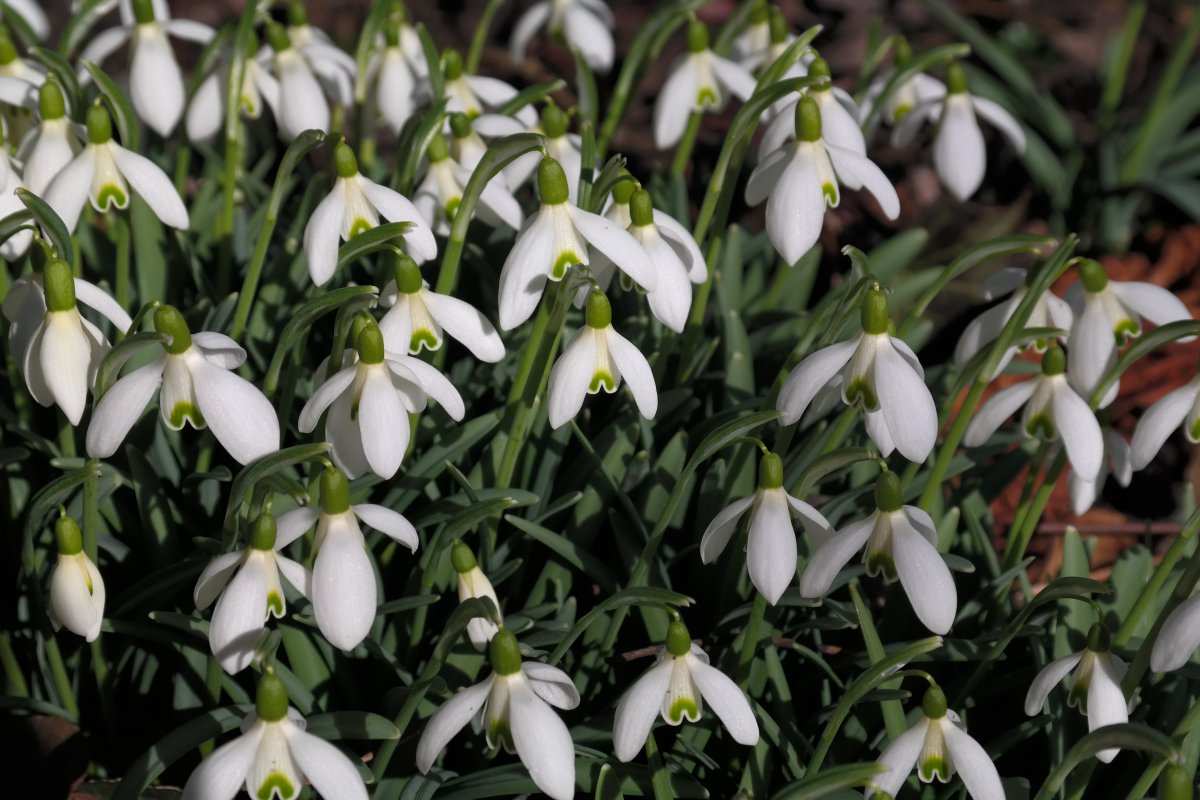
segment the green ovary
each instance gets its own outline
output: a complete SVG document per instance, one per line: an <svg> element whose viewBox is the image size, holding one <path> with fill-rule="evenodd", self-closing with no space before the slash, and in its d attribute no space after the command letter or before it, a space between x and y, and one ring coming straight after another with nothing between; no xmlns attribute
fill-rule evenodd
<svg viewBox="0 0 1200 800"><path fill-rule="evenodd" d="M901 103L896 106L893 116L893 122L898 123L904 119L913 108L912 104L906 103Z"/></svg>
<svg viewBox="0 0 1200 800"><path fill-rule="evenodd" d="M362 218L356 218L350 229L348 239L352 239L356 236L374 227L370 221Z"/></svg>
<svg viewBox="0 0 1200 800"><path fill-rule="evenodd" d="M105 184L97 195L96 206L100 211L107 211L114 206L117 208L125 208L129 203L128 195L118 186L114 184Z"/></svg>
<svg viewBox="0 0 1200 800"><path fill-rule="evenodd" d="M692 721L699 719L700 713L698 706L691 698L683 697L679 697L671 705L668 712L668 721L672 724L680 724L683 720L685 716Z"/></svg>
<svg viewBox="0 0 1200 800"><path fill-rule="evenodd" d="M568 268L574 264L581 263L581 259L572 251L568 251L560 254L552 267L551 274L552 279L557 280L561 280L565 275Z"/></svg>
<svg viewBox="0 0 1200 800"><path fill-rule="evenodd" d="M298 792L285 775L278 772L272 772L267 777L257 791L256 795L259 800L269 800L276 792L280 798L293 798Z"/></svg>
<svg viewBox="0 0 1200 800"><path fill-rule="evenodd" d="M205 421L198 408L189 403L181 402L175 405L172 409L169 418L172 427L176 429L182 428L186 420L190 421L193 427L197 429L201 429L205 427Z"/></svg>
<svg viewBox="0 0 1200 800"><path fill-rule="evenodd" d="M1026 427L1026 431L1029 436L1036 437L1049 441L1057 438L1057 429L1050 417L1044 414L1038 414L1031 419Z"/></svg>
<svg viewBox="0 0 1200 800"><path fill-rule="evenodd" d="M433 332L427 329L414 330L410 340L409 353L416 354L420 352L422 347L425 347L431 351L437 350L440 344Z"/></svg>
<svg viewBox="0 0 1200 800"><path fill-rule="evenodd" d="M617 385L617 381L611 374L601 371L597 371L593 376L588 389L589 393L596 393L602 389L607 393L615 392Z"/></svg>

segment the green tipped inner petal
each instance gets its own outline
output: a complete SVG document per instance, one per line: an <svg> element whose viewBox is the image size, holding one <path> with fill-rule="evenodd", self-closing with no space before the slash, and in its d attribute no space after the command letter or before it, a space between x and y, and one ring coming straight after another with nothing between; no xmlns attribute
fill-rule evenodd
<svg viewBox="0 0 1200 800"><path fill-rule="evenodd" d="M701 110L718 105L718 98L716 92L709 87L703 87L698 90L695 105L695 110Z"/></svg>
<svg viewBox="0 0 1200 800"><path fill-rule="evenodd" d="M440 342L435 334L431 331L427 329L418 329L413 331L409 347L409 352L414 355L419 353L423 347L431 351L436 351L440 346Z"/></svg>
<svg viewBox="0 0 1200 800"><path fill-rule="evenodd" d="M206 424L203 416L195 406L187 402L178 402L171 410L169 416L171 426L175 429L182 428L185 421L189 421L194 428L199 429L205 428Z"/></svg>
<svg viewBox="0 0 1200 800"><path fill-rule="evenodd" d="M860 404L865 411L877 411L879 406L878 398L871 385L864 379L859 378L851 381L845 390L845 399L848 404Z"/></svg>
<svg viewBox="0 0 1200 800"><path fill-rule="evenodd" d="M268 614L278 619L283 618L285 611L285 605L283 597L277 591L269 591L267 598L267 602Z"/></svg>
<svg viewBox="0 0 1200 800"><path fill-rule="evenodd" d="M885 550L872 551L868 550L864 559L868 576L873 577L883 576L886 581L893 582L898 579L893 557L889 551Z"/></svg>
<svg viewBox="0 0 1200 800"><path fill-rule="evenodd" d="M839 202L839 195L838 188L834 183L822 183L822 192L829 206L837 206Z"/></svg>
<svg viewBox="0 0 1200 800"><path fill-rule="evenodd" d="M1052 419L1047 414L1038 414L1031 419L1026 426L1026 432L1028 436L1040 438L1046 441L1050 441L1057 438L1057 429Z"/></svg>
<svg viewBox="0 0 1200 800"><path fill-rule="evenodd" d="M127 208L129 202L129 198L127 194L119 185L109 183L103 185L97 195L96 201L95 205L98 211L105 212L114 207L121 209Z"/></svg>
<svg viewBox="0 0 1200 800"><path fill-rule="evenodd" d="M1122 319L1114 327L1114 335L1116 339L1118 348L1123 346L1127 341L1140 335L1141 331L1140 326L1135 320L1129 319Z"/></svg>
<svg viewBox="0 0 1200 800"><path fill-rule="evenodd" d="M599 392L602 388L606 393L612 393L616 391L617 386L617 382L614 376L605 371L597 371L593 376L588 388L588 392L592 394Z"/></svg>
<svg viewBox="0 0 1200 800"><path fill-rule="evenodd" d="M551 273L552 280L561 280L566 274L568 268L578 263L582 263L580 258L572 251L568 251L560 254L554 264Z"/></svg>
<svg viewBox="0 0 1200 800"><path fill-rule="evenodd" d="M444 213L447 220L452 222L461 204L461 198L454 198L447 201Z"/></svg>
<svg viewBox="0 0 1200 800"><path fill-rule="evenodd" d="M695 722L699 720L700 716L700 711L697 705L693 699L688 697L677 697L671 705L668 711L668 722L675 725L681 724L685 716L689 722Z"/></svg>
<svg viewBox="0 0 1200 800"><path fill-rule="evenodd" d="M273 794L277 793L279 797L288 798L295 796L297 791L288 778L282 773L273 770L266 778L256 792L257 800L270 800Z"/></svg>
<svg viewBox="0 0 1200 800"><path fill-rule="evenodd" d="M948 763L943 755L939 753L930 755L920 761L918 767L918 772L922 781L927 783L931 782L936 778L940 782L945 783L949 781L951 775Z"/></svg>
<svg viewBox="0 0 1200 800"><path fill-rule="evenodd" d="M374 226L369 220L359 217L361 218L356 218L350 229L348 238L352 239L352 238L373 228Z"/></svg>

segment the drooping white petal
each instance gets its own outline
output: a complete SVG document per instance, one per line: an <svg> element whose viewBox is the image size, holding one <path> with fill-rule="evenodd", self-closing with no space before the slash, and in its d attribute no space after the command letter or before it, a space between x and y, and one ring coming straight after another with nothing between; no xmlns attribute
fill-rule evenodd
<svg viewBox="0 0 1200 800"><path fill-rule="evenodd" d="M163 18L160 23L163 29L171 36L198 44L207 44L215 38L217 32L208 25L192 20L175 18L171 19Z"/></svg>
<svg viewBox="0 0 1200 800"><path fill-rule="evenodd" d="M107 458L113 454L124 440L129 431L140 417L161 382L166 360L165 356L124 376L108 390L96 405L86 435L86 448L89 456L95 458Z"/></svg>
<svg viewBox="0 0 1200 800"><path fill-rule="evenodd" d="M133 31L131 26L121 25L107 29L93 36L79 53L79 63L90 62L100 66L105 60L119 49L130 37ZM90 73L81 69L81 76L90 79Z"/></svg>
<svg viewBox="0 0 1200 800"><path fill-rule="evenodd" d="M1110 429L1106 433L1105 438L1106 450L1109 460L1113 477L1122 487L1128 487L1132 479L1133 469L1130 446L1121 435Z"/></svg>
<svg viewBox="0 0 1200 800"><path fill-rule="evenodd" d="M1101 727L1128 722L1128 703L1120 684L1121 680L1114 672L1111 662L1111 653L1095 655L1095 662L1087 692L1087 712L1089 731L1093 731ZM1105 763L1111 762L1119 752L1119 748L1109 748L1096 752L1095 757Z"/></svg>
<svg viewBox="0 0 1200 800"><path fill-rule="evenodd" d="M153 130L164 138L169 136L182 116L185 99L183 76L167 37L159 25L137 25L134 30L130 71L130 99L138 116Z"/></svg>
<svg viewBox="0 0 1200 800"><path fill-rule="evenodd" d="M276 118L280 134L287 141L291 141L307 129L326 131L330 124L329 108L319 83L303 57L299 53L289 50L275 55L276 67L280 88L280 100Z"/></svg>
<svg viewBox="0 0 1200 800"><path fill-rule="evenodd" d="M910 461L920 463L928 457L936 441L938 429L937 410L929 390L922 378L893 346L881 346L876 349L875 372L875 387L880 407L897 450Z"/></svg>
<svg viewBox="0 0 1200 800"><path fill-rule="evenodd" d="M954 766L972 798L976 800L1006 800L1006 796L993 760L981 746L966 732L953 723L945 721L942 725L947 751Z"/></svg>
<svg viewBox="0 0 1200 800"><path fill-rule="evenodd" d="M1194 380L1169 393L1153 404L1142 417L1137 426L1131 442L1131 454L1133 469L1142 470L1152 461L1171 434L1182 425L1197 402L1197 397L1200 392L1200 381Z"/></svg>
<svg viewBox="0 0 1200 800"><path fill-rule="evenodd" d="M193 596L197 609L202 610L206 608L217 598L237 569L245 552L244 549L232 552L221 554L212 559L206 566L197 580Z"/></svg>
<svg viewBox="0 0 1200 800"><path fill-rule="evenodd" d="M752 495L733 502L720 511L713 519L703 534L700 546L701 561L706 564L713 562L724 550L736 529L737 522L754 501L756 496Z"/></svg>
<svg viewBox="0 0 1200 800"><path fill-rule="evenodd" d="M936 548L912 527L902 515L895 515L893 519L892 553L897 574L918 618L932 633L944 635L949 631L957 611L957 595L953 578Z"/></svg>
<svg viewBox="0 0 1200 800"><path fill-rule="evenodd" d="M590 68L599 73L606 74L611 70L614 58L614 44L612 32L596 15L580 6L570 5L565 12L563 22L564 33L568 42L579 48Z"/></svg>
<svg viewBox="0 0 1200 800"><path fill-rule="evenodd" d="M389 479L395 475L408 448L410 435L408 414L392 385L391 376L384 365L376 365L374 369L368 369L359 400L359 424L362 432L363 450L371 470L384 479Z"/></svg>
<svg viewBox="0 0 1200 800"><path fill-rule="evenodd" d="M819 144L804 142L791 145L795 153L781 175L767 202L766 213L766 227L771 242L787 264L794 264L818 241L823 225L826 206L826 197L816 162L817 156L824 157L823 153L817 153L815 149Z"/></svg>
<svg viewBox="0 0 1200 800"><path fill-rule="evenodd" d="M448 701L444 702L428 721L417 746L416 763L418 770L423 774L427 773L442 750L459 731L478 714L486 700L495 680L495 675L491 674L483 681L460 691Z"/></svg>
<svg viewBox="0 0 1200 800"><path fill-rule="evenodd" d="M663 237L671 246L687 269L689 280L693 283L704 283L707 279L707 264L692 234L679 222L662 210L654 209L653 220Z"/></svg>
<svg viewBox="0 0 1200 800"><path fill-rule="evenodd" d="M311 572L304 566L284 556L276 554L274 558L277 569L292 586L302 595L307 598L311 596L312 580Z"/></svg>
<svg viewBox="0 0 1200 800"><path fill-rule="evenodd" d="M640 752L659 713L663 698L670 683L673 659L664 659L638 678L621 698L615 712L613 731L614 751L619 761L628 762Z"/></svg>
<svg viewBox="0 0 1200 800"><path fill-rule="evenodd" d="M495 328L483 313L466 302L447 295L440 295L433 292L422 292L422 299L431 315L447 334L464 345L474 356L482 361L493 363L502 360L505 354L504 344Z"/></svg>
<svg viewBox="0 0 1200 800"><path fill-rule="evenodd" d="M553 366L548 379L546 399L549 422L555 430L565 424L579 413L593 377L600 341L592 328L586 326L580 330L566 347Z"/></svg>
<svg viewBox="0 0 1200 800"><path fill-rule="evenodd" d="M921 752L929 724L926 718L922 717L919 721L891 742L881 753L876 762L886 770L875 776L863 796L869 800L877 797L881 794L887 797L895 797L912 771Z"/></svg>
<svg viewBox="0 0 1200 800"><path fill-rule="evenodd" d="M75 157L80 148L77 139L69 121L63 119L43 122L30 149L25 157L25 169L23 177L31 192L43 198L48 187L53 180Z"/></svg>
<svg viewBox="0 0 1200 800"><path fill-rule="evenodd" d="M298 428L301 433L308 433L314 430L321 416L325 411L344 391L348 390L358 371L357 365L343 370L337 373L318 387L302 410L298 422Z"/></svg>
<svg viewBox="0 0 1200 800"><path fill-rule="evenodd" d="M403 516L397 512L380 505L372 504L356 504L352 509L354 513L361 521L407 547L414 552L419 545L419 539L415 527Z"/></svg>
<svg viewBox="0 0 1200 800"><path fill-rule="evenodd" d="M939 129L934 144L934 166L941 181L958 200L964 201L974 194L982 182L986 168L986 150L984 140L975 117L975 113L969 97L964 93L946 96Z"/></svg>
<svg viewBox="0 0 1200 800"><path fill-rule="evenodd" d="M1107 289L1117 296L1121 302L1141 316L1157 325L1162 325L1177 321L1190 320L1192 316L1186 305L1170 290L1146 282L1126 282L1110 281ZM1188 341L1191 339L1182 339L1179 341Z"/></svg>
<svg viewBox="0 0 1200 800"><path fill-rule="evenodd" d="M569 730L555 711L534 693L526 680L512 680L509 698L509 718L511 734L520 759L538 788L555 800L572 800L575 796L575 768L574 747Z"/></svg>
<svg viewBox="0 0 1200 800"><path fill-rule="evenodd" d="M329 532L317 555L313 569L313 607L318 627L327 640L340 650L349 651L363 641L374 622L377 603L377 591L375 574L360 533L356 530Z"/></svg>
<svg viewBox="0 0 1200 800"><path fill-rule="evenodd" d="M1054 389L1052 412L1073 469L1086 479L1095 479L1103 466L1104 452L1103 435L1094 413L1087 404L1066 382L1066 378L1060 378Z"/></svg>
<svg viewBox="0 0 1200 800"><path fill-rule="evenodd" d="M784 414L779 424L790 425L798 421L819 390L828 384L850 359L860 342L857 337L821 349L809 355L792 370L777 399L776 408Z"/></svg>
<svg viewBox="0 0 1200 800"><path fill-rule="evenodd" d="M660 150L665 150L677 144L682 137L694 105L697 92L696 74L690 58L684 57L675 63L657 98L653 118L655 146Z"/></svg>
<svg viewBox="0 0 1200 800"><path fill-rule="evenodd" d="M305 228L304 237L304 249L310 275L317 286L322 286L331 279L336 269L341 228L345 210L346 196L340 178L334 188L313 211Z"/></svg>
<svg viewBox="0 0 1200 800"><path fill-rule="evenodd" d="M354 479L370 471L363 448L361 431L357 420L353 415L353 393L346 392L339 396L329 408L325 423L326 440L330 445L330 456L335 465L347 474L348 479Z"/></svg>
<svg viewBox="0 0 1200 800"><path fill-rule="evenodd" d="M256 386L235 373L217 366L201 356L189 362L197 404L207 424L217 439L230 455L242 465L279 450L280 430L278 418L274 408L266 397Z"/></svg>
<svg viewBox="0 0 1200 800"><path fill-rule="evenodd" d="M1024 153L1026 145L1026 139L1024 131L1018 121L1008 111L998 104L988 99L972 95L971 101L975 111L978 115L998 129L1009 141L1018 154Z"/></svg>
<svg viewBox="0 0 1200 800"><path fill-rule="evenodd" d="M775 149L765 156L758 164L752 172L747 182L744 198L746 203L750 205L758 205L768 198L778 183L792 156L792 147L784 146Z"/></svg>
<svg viewBox="0 0 1200 800"><path fill-rule="evenodd" d="M1085 302L1083 311L1076 319L1068 339L1068 374L1072 384L1082 392L1090 394L1098 384L1115 352L1116 342L1111 321L1106 313L1104 304L1099 297L1089 296Z"/></svg>
<svg viewBox="0 0 1200 800"><path fill-rule="evenodd" d="M284 728L290 750L297 764L316 792L324 800L367 800L367 791L355 765L335 746L293 725Z"/></svg>
<svg viewBox="0 0 1200 800"><path fill-rule="evenodd" d="M987 400L979 409L967 428L963 438L963 444L968 447L978 447L986 443L1001 425L1028 401L1038 386L1038 379L1031 379L1013 385L1001 390Z"/></svg>
<svg viewBox="0 0 1200 800"><path fill-rule="evenodd" d="M150 207L163 224L183 230L187 229L189 222L187 209L171 181L159 167L147 158L124 148L114 143L109 143L110 150L117 167L133 189Z"/></svg>
<svg viewBox="0 0 1200 800"><path fill-rule="evenodd" d="M865 546L877 522L878 512L864 519L850 524L837 531L827 542L818 546L811 556L801 577L799 585L801 595L810 599L825 595L841 570L857 552Z"/></svg>
<svg viewBox="0 0 1200 800"><path fill-rule="evenodd" d="M783 593L796 576L797 544L785 493L780 489L760 490L760 497L750 522L746 555L747 570L754 585L764 596L771 605L776 605Z"/></svg>
<svg viewBox="0 0 1200 800"><path fill-rule="evenodd" d="M1156 672L1164 672L1177 670L1189 661L1193 653L1200 645L1200 594L1193 596L1178 606L1168 617L1154 643L1150 661L1151 668Z"/></svg>
<svg viewBox="0 0 1200 800"><path fill-rule="evenodd" d="M377 106L383 119L393 132L398 134L412 114L414 105L415 79L411 69L398 48L388 48L383 52L378 73Z"/></svg>
<svg viewBox="0 0 1200 800"><path fill-rule="evenodd" d="M193 142L205 142L215 137L220 131L223 125L224 111L224 90L227 82L221 79L228 76L224 71L217 71L205 78L193 96L186 113L185 124L188 139Z"/></svg>
<svg viewBox="0 0 1200 800"><path fill-rule="evenodd" d="M48 313L40 342L38 358L43 379L55 402L72 425L78 425L85 408L90 380L92 348L90 339L83 329L82 321L76 309Z"/></svg>
<svg viewBox="0 0 1200 800"><path fill-rule="evenodd" d="M275 548L278 552L298 539L316 524L320 513L316 507L304 506L289 511L276 518L276 541Z"/></svg>
<svg viewBox="0 0 1200 800"><path fill-rule="evenodd" d="M836 533L825 517L811 505L785 492L785 497L791 514L800 520L804 530L812 539L814 546L819 546L832 537Z"/></svg>
<svg viewBox="0 0 1200 800"><path fill-rule="evenodd" d="M510 57L514 62L520 63L524 61L526 48L533 36L548 20L551 12L550 3L545 1L535 3L526 10L515 23L509 42L508 49Z"/></svg>
<svg viewBox="0 0 1200 800"><path fill-rule="evenodd" d="M606 257L644 289L651 292L657 287L656 272L645 250L632 235L604 217L585 211L574 206L567 205L571 221L579 233L589 244Z"/></svg>
<svg viewBox="0 0 1200 800"><path fill-rule="evenodd" d="M1082 653L1076 652L1050 662L1038 672L1030 686L1025 699L1025 712L1029 717L1040 713L1050 692L1059 685L1064 678L1071 672L1080 661Z"/></svg>
<svg viewBox="0 0 1200 800"><path fill-rule="evenodd" d="M56 175L47 188L44 199L59 216L68 230L73 232L77 226L80 214L87 200L95 171L95 145L87 147Z"/></svg>
<svg viewBox="0 0 1200 800"><path fill-rule="evenodd" d="M686 658L689 671L704 700L737 742L748 746L757 743L759 736L759 727L748 700L737 684L719 670L689 654Z"/></svg>
<svg viewBox="0 0 1200 800"><path fill-rule="evenodd" d="M74 281L75 294L77 302L95 310L112 322L119 332L126 333L132 324L132 319L118 303L106 292L97 286L77 277Z"/></svg>
<svg viewBox="0 0 1200 800"><path fill-rule="evenodd" d="M209 630L209 639L213 654L227 673L236 674L250 665L267 617L267 600L268 590L263 568L263 557L252 552L217 600Z"/></svg>
<svg viewBox="0 0 1200 800"><path fill-rule="evenodd" d="M658 394L652 370L643 352L610 326L602 333L605 337L609 353L622 378L631 391L640 413L647 419L651 419L655 416L658 406Z"/></svg>
<svg viewBox="0 0 1200 800"><path fill-rule="evenodd" d="M576 708L580 701L580 695L572 679L563 671L551 665L533 661L523 662L522 669L529 680L531 688L544 701L557 708L568 710Z"/></svg>
<svg viewBox="0 0 1200 800"><path fill-rule="evenodd" d="M265 724L251 725L244 734L218 748L193 771L183 791L183 800L231 800L245 784L247 774L257 755Z"/></svg>
<svg viewBox="0 0 1200 800"><path fill-rule="evenodd" d="M885 216L893 221L898 218L900 209L899 199L894 186L874 162L849 149L827 143L826 148L836 172L843 183L851 187L862 186L876 198Z"/></svg>
<svg viewBox="0 0 1200 800"><path fill-rule="evenodd" d="M432 365L418 359L403 355L388 355L387 363L390 369L401 379L405 379L404 375L397 371L397 367L408 370L417 380L422 390L430 397L437 401L450 417L460 422L465 413L465 405L460 393L443 373Z"/></svg>
<svg viewBox="0 0 1200 800"><path fill-rule="evenodd" d="M1005 302L983 312L968 324L956 344L954 355L955 368L960 370L987 344L995 340L1015 309L1015 303Z"/></svg>
<svg viewBox="0 0 1200 800"><path fill-rule="evenodd" d="M25 20L30 27L39 38L45 40L50 34L50 26L49 21L38 3L33 0L6 0L6 4Z"/></svg>
<svg viewBox="0 0 1200 800"><path fill-rule="evenodd" d="M556 256L555 250L554 219L544 209L529 221L519 234L501 270L498 299L500 328L504 330L511 330L527 320L536 308Z"/></svg>
<svg viewBox="0 0 1200 800"><path fill-rule="evenodd" d="M59 555L50 580L50 611L54 621L90 642L95 640L99 633L104 611L104 584L99 572L92 567L86 555L81 552L74 555Z"/></svg>
<svg viewBox="0 0 1200 800"><path fill-rule="evenodd" d="M360 175L357 179L363 193L384 219L390 222L409 222L414 226L404 235L405 242L413 258L420 262L431 260L437 257L437 244L433 233L416 208L407 198L393 190L375 183Z"/></svg>

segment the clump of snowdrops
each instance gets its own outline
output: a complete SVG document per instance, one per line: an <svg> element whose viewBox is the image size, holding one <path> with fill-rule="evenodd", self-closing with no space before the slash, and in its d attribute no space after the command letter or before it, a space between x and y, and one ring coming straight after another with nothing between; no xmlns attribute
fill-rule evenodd
<svg viewBox="0 0 1200 800"><path fill-rule="evenodd" d="M480 57L506 4L489 2L466 52L441 46L399 0L373 0L351 53L309 22L304 4L255 2L219 30L172 16L165 0L84 0L54 32L36 2L7 0L0 46L3 304L8 346L3 458L10 550L21 562L0 635L6 709L74 721L88 736L93 776L120 778L114 797L134 798L156 780L181 782L184 798L384 798L759 797L1190 798L1200 745L1193 653L1200 644L1198 513L1155 564L1142 549L1095 582L1079 535L1067 534L1062 574L1037 589L1027 579L1028 549L1054 485L1066 479L1076 514L1150 463L1170 436L1200 440L1200 378L1191 375L1140 417L1131 443L1114 431L1111 408L1126 369L1158 348L1200 334L1186 307L1166 288L1109 279L1090 230L957 241L945 264L929 263L925 231L900 229L906 200L872 155L886 135L931 161L952 215L1020 157L1043 180L1059 120L1053 99L1031 97L1029 74L971 22L933 4L934 17L967 42L921 52L877 26L859 76L834 75L819 49L838 30L797 30L768 2L749 0L717 30L697 19L698 0L658 4L630 41L614 41L614 12L600 0L541 0L513 15L508 56L575 64L570 78L517 87L486 73ZM639 83L672 46L679 52L653 96L652 140L671 168L653 175L615 150ZM923 356L948 334L935 310L946 288L972 280L990 302L939 360ZM988 504L1025 468L1021 504L998 552ZM729 125L715 160L695 144L714 114ZM841 205L857 208L857 224L824 224ZM1132 131L1132 159L1146 159L1145 127ZM1130 47L1142 18L1131 13L1119 44ZM1127 53L1108 84L1120 102ZM1018 87L1006 104L993 72ZM1180 79L1174 71L1159 86L1169 100Z"/></svg>

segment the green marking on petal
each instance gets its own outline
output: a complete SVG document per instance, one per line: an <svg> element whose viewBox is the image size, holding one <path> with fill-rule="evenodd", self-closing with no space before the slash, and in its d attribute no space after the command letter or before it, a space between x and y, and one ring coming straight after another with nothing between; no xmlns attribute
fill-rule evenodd
<svg viewBox="0 0 1200 800"><path fill-rule="evenodd" d="M597 371L593 376L588 389L589 393L596 393L602 389L607 393L611 393L615 392L617 385L616 379L609 373L602 371Z"/></svg>
<svg viewBox="0 0 1200 800"><path fill-rule="evenodd" d="M851 381L845 392L845 397L850 404L860 404L865 411L874 411L878 410L879 405L877 396L872 387L866 380L859 378Z"/></svg>
<svg viewBox="0 0 1200 800"><path fill-rule="evenodd" d="M414 331L410 340L409 352L414 355L419 353L423 346L431 351L437 350L440 344L433 332L427 329L419 329Z"/></svg>
<svg viewBox="0 0 1200 800"><path fill-rule="evenodd" d="M169 417L172 428L178 429L183 426L185 421L190 421L193 427L197 429L201 429L205 427L206 423L198 408L187 402L179 402L172 408Z"/></svg>
<svg viewBox="0 0 1200 800"><path fill-rule="evenodd" d="M1193 423L1188 431L1188 438L1193 442L1200 442L1200 417L1198 417L1194 423Z"/></svg>
<svg viewBox="0 0 1200 800"><path fill-rule="evenodd" d="M447 220L452 222L461 204L461 198L456 198L448 201L444 213Z"/></svg>
<svg viewBox="0 0 1200 800"><path fill-rule="evenodd" d="M282 618L285 612L285 606L283 597L277 591L272 591L268 593L267 600L268 612L278 619Z"/></svg>
<svg viewBox="0 0 1200 800"><path fill-rule="evenodd" d="M502 747L507 753L516 753L516 748L506 719L497 719L492 721L488 733L488 739L494 747Z"/></svg>
<svg viewBox="0 0 1200 800"><path fill-rule="evenodd" d="M672 704L668 712L668 721L672 724L680 724L685 716L690 721L697 721L700 717L700 711L696 703L692 698L684 697L678 697Z"/></svg>
<svg viewBox="0 0 1200 800"><path fill-rule="evenodd" d="M935 777L942 783L948 782L950 778L950 770L944 756L939 754L929 756L919 763L918 769L918 773L922 781L928 783L933 781Z"/></svg>
<svg viewBox="0 0 1200 800"><path fill-rule="evenodd" d="M883 576L886 581L895 581L898 577L892 556L888 551L880 550L878 551L868 551L866 557L866 571L869 577Z"/></svg>
<svg viewBox="0 0 1200 800"><path fill-rule="evenodd" d="M1127 341L1140 335L1141 331L1140 327L1135 320L1127 319L1123 319L1116 324L1114 328L1114 334L1118 347L1123 346Z"/></svg>
<svg viewBox="0 0 1200 800"><path fill-rule="evenodd" d="M279 772L275 771L269 774L255 794L259 800L269 800L274 793L278 793L280 797L289 798L296 795L297 791L285 775Z"/></svg>
<svg viewBox="0 0 1200 800"><path fill-rule="evenodd" d="M1052 419L1047 414L1038 414L1030 420L1026 427L1026 432L1028 436L1041 438L1046 441L1054 440L1058 436L1056 427Z"/></svg>
<svg viewBox="0 0 1200 800"><path fill-rule="evenodd" d="M129 202L128 196L117 184L105 184L101 189L97 197L96 205L100 211L104 212L115 206L116 208L123 209L127 207Z"/></svg>
<svg viewBox="0 0 1200 800"><path fill-rule="evenodd" d="M713 107L717 105L718 99L714 90L708 87L700 89L697 94L695 109L702 110L708 107Z"/></svg>
<svg viewBox="0 0 1200 800"><path fill-rule="evenodd" d="M572 251L568 251L560 254L555 262L551 271L551 278L556 281L560 280L565 276L567 269L577 263L581 263L581 259Z"/></svg>
<svg viewBox="0 0 1200 800"><path fill-rule="evenodd" d="M839 201L839 196L837 186L831 183L822 183L822 193L829 205L836 205Z"/></svg>
<svg viewBox="0 0 1200 800"><path fill-rule="evenodd" d="M369 220L361 218L357 218L351 226L348 239L352 239L356 236L373 228L374 227Z"/></svg>
<svg viewBox="0 0 1200 800"><path fill-rule="evenodd" d="M1087 682L1076 680L1070 688L1067 701L1069 707L1078 708L1082 713L1086 715L1088 692Z"/></svg>
<svg viewBox="0 0 1200 800"><path fill-rule="evenodd" d="M893 116L893 123L898 123L904 119L914 107L911 103L901 103L896 106Z"/></svg>

